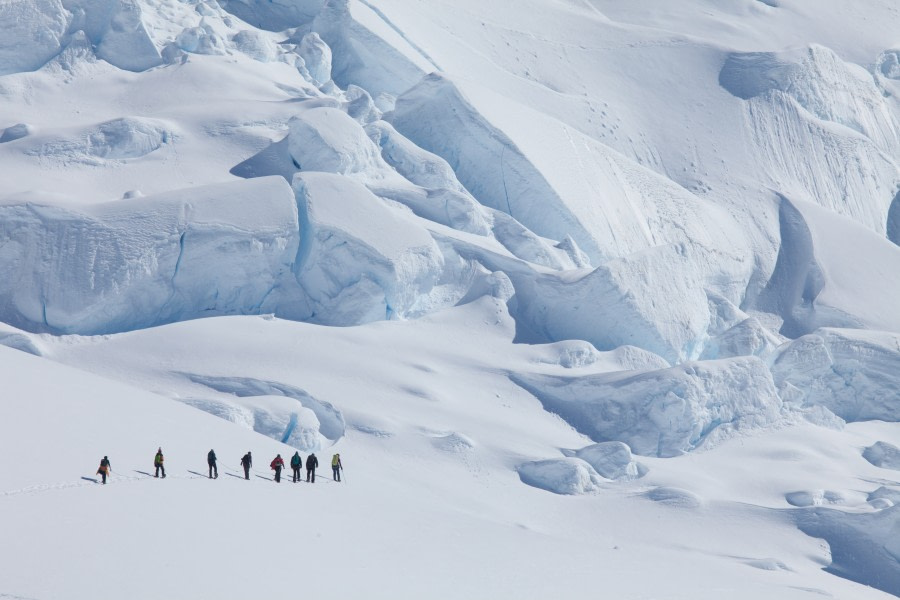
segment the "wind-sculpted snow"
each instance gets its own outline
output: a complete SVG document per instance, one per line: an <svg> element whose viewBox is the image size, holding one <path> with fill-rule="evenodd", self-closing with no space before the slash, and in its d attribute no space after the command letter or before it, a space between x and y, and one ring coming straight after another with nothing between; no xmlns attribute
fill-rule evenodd
<svg viewBox="0 0 900 600"><path fill-rule="evenodd" d="M0 3L0 30L3 34L0 38L0 76L12 73L37 70L61 50L68 28L67 14L59 0L13 0Z"/></svg>
<svg viewBox="0 0 900 600"><path fill-rule="evenodd" d="M511 379L537 397L547 410L557 413L579 431L597 442L618 441L626 443L638 455L671 457L699 447L712 445L738 431L774 425L782 416L782 404L769 371L763 362L753 356L723 360L689 363L668 369L642 372L623 372L577 377L566 377L514 374Z"/></svg>
<svg viewBox="0 0 900 600"><path fill-rule="evenodd" d="M99 160L123 160L141 158L174 141L175 134L170 126L164 122L154 119L135 117L125 117L99 124L64 137L51 138L37 145L39 140L32 141L36 146L26 152L42 159L62 162L77 161L95 163Z"/></svg>
<svg viewBox="0 0 900 600"><path fill-rule="evenodd" d="M776 383L780 390L791 390L805 406L823 406L847 421L875 420L896 421L900 418L900 399L895 391L900 388L900 334L844 329L822 329L791 342L780 349L771 368Z"/></svg>
<svg viewBox="0 0 900 600"><path fill-rule="evenodd" d="M283 279L290 283L290 272L299 242L296 207L289 186L280 178L262 178L89 206L78 210L39 203L7 203L0 207L0 309L3 321L31 331L95 334L128 330L207 315L259 313Z"/></svg>
<svg viewBox="0 0 900 600"><path fill-rule="evenodd" d="M760 309L782 316L784 322L782 333L795 338L821 327L862 327L900 332L900 316L892 300L900 295L900 282L895 275L900 267L900 248L856 223L809 203L783 199L781 203L781 245L775 270L760 298ZM879 293L860 297L859 290L878 289ZM834 245L834 239L842 239L844 244Z"/></svg>
<svg viewBox="0 0 900 600"><path fill-rule="evenodd" d="M879 441L864 450L863 457L875 466L889 469L900 470L900 448L886 442Z"/></svg>
<svg viewBox="0 0 900 600"><path fill-rule="evenodd" d="M191 381L221 393L235 395L237 400L219 401L190 399L188 402L208 412L235 422L244 419L244 424L268 436L286 442L285 435L294 442L309 445L305 449L316 450L335 443L343 437L346 427L343 414L330 403L317 399L304 390L290 385L250 378L209 376L193 374L186 374Z"/></svg>
<svg viewBox="0 0 900 600"><path fill-rule="evenodd" d="M837 575L887 592L895 596L900 595L900 543L898 543L900 507L892 506L870 514L855 514L823 507L796 512L795 518L800 529L806 534L824 539L830 545L831 561L828 570Z"/></svg>

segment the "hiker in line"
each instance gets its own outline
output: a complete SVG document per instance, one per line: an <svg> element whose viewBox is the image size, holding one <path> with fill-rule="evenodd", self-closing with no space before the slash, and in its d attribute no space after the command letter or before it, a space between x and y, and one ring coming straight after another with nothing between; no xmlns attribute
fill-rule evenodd
<svg viewBox="0 0 900 600"><path fill-rule="evenodd" d="M104 456L100 463L97 473L101 475L102 479L102 484L106 484L106 482L109 471L111 471L111 464L107 456Z"/></svg>
<svg viewBox="0 0 900 600"><path fill-rule="evenodd" d="M211 449L208 454L209 478L214 478L213 475L214 473L216 479L218 477L217 466L216 462L217 458L215 453L213 449Z"/></svg>
<svg viewBox="0 0 900 600"><path fill-rule="evenodd" d="M274 479L276 483L280 482L281 471L284 467L284 462L279 453L274 460L271 462L270 467L275 471L275 475Z"/></svg>
<svg viewBox="0 0 900 600"><path fill-rule="evenodd" d="M334 481L339 482L341 481L340 471L343 469L339 453L333 455L332 461L332 465L333 475Z"/></svg>
<svg viewBox="0 0 900 600"><path fill-rule="evenodd" d="M251 452L249 451L241 458L241 464L243 468L245 476L245 479L249 480L249 471L252 466L252 459Z"/></svg>
<svg viewBox="0 0 900 600"><path fill-rule="evenodd" d="M291 458L290 465L292 469L292 481L295 482L302 479L301 478L300 470L302 465L302 458L296 450L295 453Z"/></svg>
<svg viewBox="0 0 900 600"><path fill-rule="evenodd" d="M307 471L306 481L313 483L315 482L315 470L318 466L318 462L317 458L313 452L306 458L306 473Z"/></svg>
<svg viewBox="0 0 900 600"><path fill-rule="evenodd" d="M154 459L155 473L155 477L159 478L160 470L162 473L162 478L166 477L164 465L164 457L160 446L157 452Z"/></svg>

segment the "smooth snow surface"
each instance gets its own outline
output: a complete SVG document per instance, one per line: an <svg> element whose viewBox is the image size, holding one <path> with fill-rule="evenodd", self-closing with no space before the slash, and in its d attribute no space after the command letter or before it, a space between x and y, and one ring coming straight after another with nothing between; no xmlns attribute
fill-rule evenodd
<svg viewBox="0 0 900 600"><path fill-rule="evenodd" d="M900 106L900 10L893 1L789 0L272 0L0 0L0 374L6 382L0 424L8 465L0 474L0 598L321 598L662 598L704 600L900 597ZM278 452L287 460L295 451L320 457L317 484L272 483L268 464ZM166 452L166 481L152 478L152 454L161 445ZM101 488L93 470L105 454L114 465L110 483ZM220 477L210 482L203 459L212 446L220 457ZM327 466L338 451L347 470L338 485ZM248 449L256 459L249 483L237 463Z"/></svg>

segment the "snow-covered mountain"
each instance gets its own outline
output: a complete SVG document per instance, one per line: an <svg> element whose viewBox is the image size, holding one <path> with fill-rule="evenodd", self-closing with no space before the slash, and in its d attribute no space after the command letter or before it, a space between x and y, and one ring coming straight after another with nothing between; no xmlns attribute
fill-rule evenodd
<svg viewBox="0 0 900 600"><path fill-rule="evenodd" d="M0 0L0 347L0 368L7 383L0 429L12 459L0 473L1 537L0 598L280 598L308 592L322 597L633 598L881 598L900 595L900 310L900 7L891 1L785 0L428 0ZM270 459L317 452L326 477L332 453L340 452L349 478L312 485L264 481ZM166 482L147 480L151 456L162 444L170 467ZM96 486L93 466L106 454L114 465L110 486ZM209 446L221 456L223 478L203 482ZM236 462L250 448L257 458L253 481L244 481Z"/></svg>

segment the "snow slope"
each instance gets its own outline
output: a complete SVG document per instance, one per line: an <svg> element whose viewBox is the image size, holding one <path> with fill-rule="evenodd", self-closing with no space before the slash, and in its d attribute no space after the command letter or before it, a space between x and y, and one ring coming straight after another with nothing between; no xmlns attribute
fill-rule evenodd
<svg viewBox="0 0 900 600"><path fill-rule="evenodd" d="M886 0L767 1L453 0L201 0L0 0L0 362L8 386L0 432L19 453L0 477L1 531L16 544L1 552L0 597L286 597L299 560L304 591L326 597L573 597L760 598L900 596L896 474L900 204L899 9ZM265 482L267 460L294 451L343 456L351 480L314 486ZM146 480L147 458L162 443L172 475L164 482ZM202 459L211 444L221 453L223 477L206 481ZM240 481L235 460L251 447L258 457L253 482ZM103 453L113 459L114 480L99 489L91 472ZM36 569L47 561L60 567L48 577Z"/></svg>

